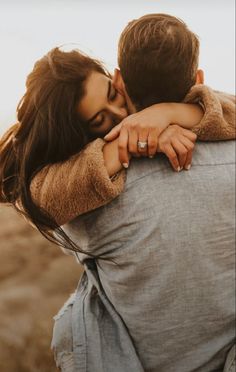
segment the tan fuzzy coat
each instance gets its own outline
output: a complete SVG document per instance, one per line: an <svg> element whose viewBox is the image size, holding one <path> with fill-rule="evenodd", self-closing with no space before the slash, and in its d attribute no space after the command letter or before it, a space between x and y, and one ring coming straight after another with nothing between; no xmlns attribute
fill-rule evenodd
<svg viewBox="0 0 236 372"><path fill-rule="evenodd" d="M125 178L125 170L120 171L115 177L110 179L104 164L103 153L103 147L106 142L101 139L97 139L89 144L80 153L73 156L66 161L52 165L47 166L37 173L31 183L31 192L34 203L48 212L56 221L58 225L62 225L68 222L77 216L97 208L108 203L120 194L124 188ZM187 103L200 103L204 110L204 115L200 123L191 130L197 134L199 141L235 139L235 96L219 92L215 92L208 87L203 85L195 85L183 101Z"/></svg>

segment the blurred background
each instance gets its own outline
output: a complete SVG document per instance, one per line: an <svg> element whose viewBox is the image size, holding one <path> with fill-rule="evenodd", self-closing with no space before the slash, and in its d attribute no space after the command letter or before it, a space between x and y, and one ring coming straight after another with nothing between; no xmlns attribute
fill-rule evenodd
<svg viewBox="0 0 236 372"><path fill-rule="evenodd" d="M62 253L59 247L51 244L29 225L10 207L0 206L0 260L1 264L0 273L0 372L52 372L57 370L55 366L50 346L53 323L53 317L68 297L76 288L82 269L73 258Z"/></svg>
<svg viewBox="0 0 236 372"><path fill-rule="evenodd" d="M111 0L20 0L0 0L0 46L1 50L0 67L0 136L16 119L15 112L17 103L24 93L26 76L32 68L35 61L55 46L67 45L79 48L91 55L103 60L111 72L116 65L117 44L120 33L129 21L147 13L162 12L181 17L200 38L201 44L200 65L205 71L206 84L215 89L235 93L235 8L234 0L200 0L196 1L186 0L120 0L116 2ZM59 248L51 244L29 225L9 207L0 206L0 372L51 372L56 371L50 347L53 317L70 294L76 288L82 269L72 258L63 254Z"/></svg>

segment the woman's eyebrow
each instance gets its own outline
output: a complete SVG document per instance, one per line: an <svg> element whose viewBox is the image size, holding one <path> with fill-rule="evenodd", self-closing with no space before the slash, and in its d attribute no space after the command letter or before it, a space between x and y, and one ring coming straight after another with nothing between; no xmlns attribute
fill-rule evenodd
<svg viewBox="0 0 236 372"><path fill-rule="evenodd" d="M111 89L111 82L112 81L108 80L107 95L107 99L109 100ZM95 119L98 114L100 114L100 111L98 112L89 119L88 118L87 123L89 123Z"/></svg>

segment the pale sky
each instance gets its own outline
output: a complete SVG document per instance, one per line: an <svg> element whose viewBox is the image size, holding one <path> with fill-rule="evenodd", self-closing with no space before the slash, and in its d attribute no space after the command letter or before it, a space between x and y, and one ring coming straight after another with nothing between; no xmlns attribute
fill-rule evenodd
<svg viewBox="0 0 236 372"><path fill-rule="evenodd" d="M235 9L234 0L121 0L117 1L107 0L11 0L0 0L0 46L1 50L0 67L0 136L15 120L15 112L17 104L24 92L26 76L31 70L35 61L40 58L53 47L65 44L72 44L91 55L103 60L111 72L116 65L117 44L120 33L129 21L148 13L167 13L181 18L188 24L189 28L199 36L201 44L200 66L205 72L205 83L215 89L235 93Z"/></svg>

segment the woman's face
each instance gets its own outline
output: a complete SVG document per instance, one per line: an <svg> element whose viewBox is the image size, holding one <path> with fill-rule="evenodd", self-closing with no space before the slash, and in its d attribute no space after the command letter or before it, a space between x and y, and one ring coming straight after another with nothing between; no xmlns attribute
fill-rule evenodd
<svg viewBox="0 0 236 372"><path fill-rule="evenodd" d="M105 136L110 130L128 115L126 104L124 96L117 92L113 86L112 81L109 77L98 72L92 72L85 84L85 95L79 103L77 107L77 111L82 120L86 123L90 134L97 137Z"/></svg>

